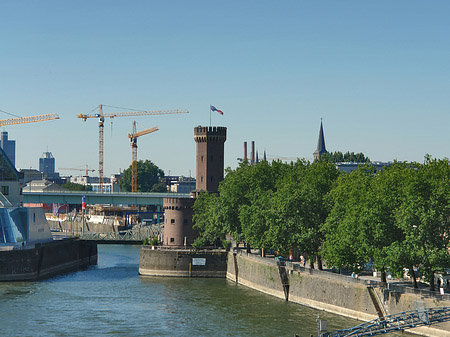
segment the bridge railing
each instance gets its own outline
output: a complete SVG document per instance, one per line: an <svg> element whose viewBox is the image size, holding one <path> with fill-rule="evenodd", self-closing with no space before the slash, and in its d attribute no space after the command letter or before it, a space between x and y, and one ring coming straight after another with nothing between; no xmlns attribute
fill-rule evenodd
<svg viewBox="0 0 450 337"><path fill-rule="evenodd" d="M422 310L409 311L387 316L370 321L351 328L333 331L328 333L323 333L321 337L339 337L356 336L360 337L367 336L372 336L389 333L395 331L402 331L406 329L448 321L450 320L450 307L443 307L441 308L425 308Z"/></svg>
<svg viewBox="0 0 450 337"><path fill-rule="evenodd" d="M131 229L122 231L114 232L97 232L99 233L92 232L78 233L78 237L83 240L106 241L124 241L143 242L147 238L161 235L161 229L158 227L148 226L143 227L138 227Z"/></svg>

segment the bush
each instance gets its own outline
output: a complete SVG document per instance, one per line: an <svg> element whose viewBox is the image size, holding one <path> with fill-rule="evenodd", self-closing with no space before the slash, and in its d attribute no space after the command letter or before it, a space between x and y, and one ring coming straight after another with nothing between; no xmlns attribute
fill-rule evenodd
<svg viewBox="0 0 450 337"><path fill-rule="evenodd" d="M222 243L223 248L227 250L225 251L229 251L231 247L231 241L227 240L224 240Z"/></svg>
<svg viewBox="0 0 450 337"><path fill-rule="evenodd" d="M207 242L206 241L204 238L200 237L199 237L195 239L192 245L193 248L195 249L199 249L205 246Z"/></svg>
<svg viewBox="0 0 450 337"><path fill-rule="evenodd" d="M157 236L153 236L150 241L150 244L153 246L155 246L159 245L159 240Z"/></svg>

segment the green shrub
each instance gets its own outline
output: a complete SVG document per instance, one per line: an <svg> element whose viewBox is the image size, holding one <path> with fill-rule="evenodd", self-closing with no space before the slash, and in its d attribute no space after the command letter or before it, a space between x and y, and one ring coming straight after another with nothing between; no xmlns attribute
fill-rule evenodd
<svg viewBox="0 0 450 337"><path fill-rule="evenodd" d="M231 247L231 241L227 240L223 240L225 241L222 241L223 248L227 250L225 251L229 251Z"/></svg>
<svg viewBox="0 0 450 337"><path fill-rule="evenodd" d="M150 244L153 246L155 246L159 245L159 240L157 236L153 236L150 241Z"/></svg>
<svg viewBox="0 0 450 337"><path fill-rule="evenodd" d="M192 245L193 248L195 249L199 249L205 246L206 244L206 240L204 238L200 237L199 237L195 239Z"/></svg>

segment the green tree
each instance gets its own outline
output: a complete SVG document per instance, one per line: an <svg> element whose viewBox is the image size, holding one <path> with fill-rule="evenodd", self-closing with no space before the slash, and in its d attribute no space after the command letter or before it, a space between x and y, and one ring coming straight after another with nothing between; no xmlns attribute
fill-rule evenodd
<svg viewBox="0 0 450 337"><path fill-rule="evenodd" d="M208 243L212 243L219 239L224 242L226 233L223 223L220 218L220 199L217 194L214 194L205 192L199 194L195 201L193 208L194 212L193 219L194 225L194 229L198 230L201 237Z"/></svg>
<svg viewBox="0 0 450 337"><path fill-rule="evenodd" d="M137 163L137 191L142 192L151 192L154 187L159 191L161 191L162 187L161 183L164 178L164 171L158 168L155 164L148 160L142 161L140 159ZM127 191L131 191L132 179L132 166L131 166L125 170L124 170L122 179L118 182L121 189Z"/></svg>
<svg viewBox="0 0 450 337"><path fill-rule="evenodd" d="M368 199L368 192L371 188L373 176L373 172L366 167L361 167L349 174L345 174L340 176L335 187L330 192L328 197L332 207L330 212L322 228L325 235L325 241L323 245L321 253L323 257L329 265L333 265L340 268L344 267L356 272L359 272L369 258L364 239L364 221L363 217Z"/></svg>
<svg viewBox="0 0 450 337"><path fill-rule="evenodd" d="M92 186L80 184L70 182L64 183L66 184L61 185L62 187L72 191L92 191Z"/></svg>
<svg viewBox="0 0 450 337"><path fill-rule="evenodd" d="M430 283L430 288L434 291L434 276L436 272L441 272L450 267L449 243L450 225L450 167L448 159L438 160L427 156L423 165L416 164L409 170L410 174L409 178L406 182L405 191L402 202L397 212L397 222L404 234L403 247L401 251L397 245L392 247L391 254L401 252L400 257L408 257L416 263L404 267L421 267L424 275ZM392 263L396 262L392 258Z"/></svg>

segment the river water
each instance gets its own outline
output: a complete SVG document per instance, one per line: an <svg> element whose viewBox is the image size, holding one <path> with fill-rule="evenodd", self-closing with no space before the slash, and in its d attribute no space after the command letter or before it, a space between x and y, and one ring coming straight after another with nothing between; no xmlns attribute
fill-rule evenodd
<svg viewBox="0 0 450 337"><path fill-rule="evenodd" d="M328 331L352 326L362 323L353 320L284 301L223 279L199 279L142 277L138 276L139 252L140 246L99 245L98 265L84 270L37 282L0 283L0 336L292 336L296 333L300 336L317 336L317 315L328 321ZM409 336L399 333L388 336Z"/></svg>

